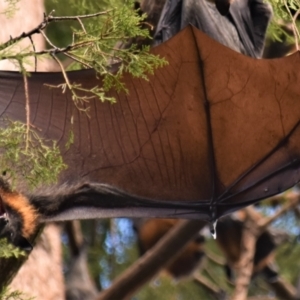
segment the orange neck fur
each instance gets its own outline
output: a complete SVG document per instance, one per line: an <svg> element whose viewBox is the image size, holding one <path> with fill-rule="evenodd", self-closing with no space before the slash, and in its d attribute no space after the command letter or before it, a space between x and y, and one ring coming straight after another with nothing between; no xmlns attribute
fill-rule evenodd
<svg viewBox="0 0 300 300"><path fill-rule="evenodd" d="M6 204L19 213L23 221L22 234L25 238L29 237L33 234L35 230L37 225L38 213L29 203L28 199L24 196L20 194L13 192L8 193L2 190L1 192L1 196L3 199L4 204Z"/></svg>

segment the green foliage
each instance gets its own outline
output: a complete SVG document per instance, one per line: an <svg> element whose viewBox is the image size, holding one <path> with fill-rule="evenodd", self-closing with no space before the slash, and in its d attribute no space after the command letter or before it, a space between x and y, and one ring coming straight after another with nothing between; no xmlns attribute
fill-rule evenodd
<svg viewBox="0 0 300 300"><path fill-rule="evenodd" d="M291 16L290 12L292 11L297 12L300 8L300 1L298 0L269 0L272 6L274 15L274 19L277 21L279 20L285 22L291 22Z"/></svg>
<svg viewBox="0 0 300 300"><path fill-rule="evenodd" d="M11 291L8 289L3 289L1 293L0 291L0 299L3 300L34 300L33 296L28 298L23 292L17 291Z"/></svg>
<svg viewBox="0 0 300 300"><path fill-rule="evenodd" d="M55 141L46 141L41 138L35 130L31 128L28 133L26 124L19 122L12 122L6 121L6 126L0 127L0 149L2 149L0 164L0 170L13 179L19 178L25 179L29 184L32 187L42 183L48 183L55 182L59 173L67 167L63 162L60 153L60 151Z"/></svg>
<svg viewBox="0 0 300 300"><path fill-rule="evenodd" d="M7 258L13 257L18 258L21 256L25 256L27 254L23 251L22 251L18 248L9 243L8 244L6 239L0 239L0 257Z"/></svg>
<svg viewBox="0 0 300 300"><path fill-rule="evenodd" d="M122 76L124 72L130 72L133 76L143 78L147 80L147 74L152 74L153 70L166 64L165 60L149 53L149 48L145 47L141 49L137 49L136 45L132 45L128 48L120 48L115 45L125 43L129 40L136 37L143 38L149 38L149 31L138 26L144 21L145 15L140 16L138 12L133 10L133 1L126 1L117 7L113 6L115 2L111 2L108 10L108 4L103 2L101 7L102 15L95 18L88 18L82 17L87 13L91 14L100 10L99 3L93 2L85 2L71 1L69 4L71 8L76 9L76 13L81 15L80 22L76 23L73 28L72 41L70 40L71 32L65 40L70 42L62 46L68 49L67 56L74 59L77 63L72 69L87 67L95 69L98 74L103 77L103 85L95 87L91 90L86 90L82 86L68 82L66 77L66 83L58 86L64 90L68 88L71 90L73 99L78 107L80 103L85 102L89 99L96 96L102 101L106 101L115 102L114 98L106 96L106 92L113 88L118 91L126 91L126 88L122 82ZM111 72L110 67L114 62L119 64L117 72ZM80 92L86 92L83 98ZM52 46L55 42L51 42Z"/></svg>
<svg viewBox="0 0 300 300"><path fill-rule="evenodd" d="M5 14L5 16L9 18L13 17L15 13L18 8L17 9L17 5L20 0L4 0L5 3L7 3L7 7L5 11L4 12L0 12L0 14Z"/></svg>
<svg viewBox="0 0 300 300"><path fill-rule="evenodd" d="M153 299L157 300L174 299L183 299L181 300L190 299L199 299L212 300L216 299L204 290L204 288L194 282L189 278L184 279L181 281L177 282L173 280L168 276L162 274L156 278L143 287L131 300L146 300Z"/></svg>
<svg viewBox="0 0 300 300"><path fill-rule="evenodd" d="M273 12L273 17L268 29L268 33L271 38L280 41L285 37L290 44L296 40L293 38L300 38L298 28L299 28L299 24L297 20L292 18L299 12L300 6L300 0L268 0L272 6ZM291 24L294 28L294 33L297 37L288 34L283 25L289 25Z"/></svg>
<svg viewBox="0 0 300 300"><path fill-rule="evenodd" d="M300 259L299 261L300 251L299 239L295 239L290 243L286 243L281 246L277 251L276 260L279 266L279 268L283 277L294 285L296 286L299 279Z"/></svg>
<svg viewBox="0 0 300 300"><path fill-rule="evenodd" d="M68 0L62 5L57 6L57 1L48 2L48 6L49 15L45 18L46 30L51 29L50 23L59 23L59 30L57 31L60 36L54 36L52 41L52 36L46 37L49 47L48 51L33 52L30 47L13 52L13 45L27 36L26 35L12 40L0 46L0 59L16 60L19 65L24 65L26 59L33 56L41 57L50 55L58 61L62 69L66 82L57 86L63 90L67 89L71 90L73 99L78 108L80 108L80 104L93 97L97 97L102 101L109 101L114 102L116 99L106 96L106 92L112 88L118 91L127 91L122 81L122 74L129 71L133 76L147 79L147 74L153 73L153 70L166 64L165 60L149 53L149 48L138 49L134 44L129 47L120 49L116 44L126 44L132 39L137 37L142 38L149 38L149 30L141 28L140 24L144 21L146 15L142 15L137 11L133 10L134 4L132 0L123 2L119 1L102 2L88 1L74 1ZM92 90L88 90L81 86L68 81L67 74L58 60L63 54L74 60L76 68L93 68L103 79L103 86L94 87ZM119 63L119 67L116 73L112 73L110 66L115 63ZM56 10L61 11L68 15L72 12L74 16L64 17L59 17ZM83 98L81 92L86 92Z"/></svg>

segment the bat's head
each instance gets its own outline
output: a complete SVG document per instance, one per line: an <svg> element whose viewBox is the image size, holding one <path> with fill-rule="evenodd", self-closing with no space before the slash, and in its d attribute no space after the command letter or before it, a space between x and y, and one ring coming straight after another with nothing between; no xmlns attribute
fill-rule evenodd
<svg viewBox="0 0 300 300"><path fill-rule="evenodd" d="M4 180L0 178L0 238L6 238L8 242L20 248L21 250L30 251L32 247L28 239L32 234L36 228L36 216L35 212L29 205L27 198L20 194L11 191L10 187Z"/></svg>
<svg viewBox="0 0 300 300"><path fill-rule="evenodd" d="M0 216L0 239L5 238L7 239L7 241L15 246L20 248L22 250L29 251L33 248L29 242L26 238L22 236L21 231L22 223L19 217L20 216L15 215L12 211L3 209L3 205L0 206L2 206L0 210L1 215Z"/></svg>

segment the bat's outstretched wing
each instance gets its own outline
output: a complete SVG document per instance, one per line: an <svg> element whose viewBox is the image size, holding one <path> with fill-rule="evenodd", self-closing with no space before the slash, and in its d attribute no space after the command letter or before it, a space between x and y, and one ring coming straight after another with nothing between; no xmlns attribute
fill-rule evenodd
<svg viewBox="0 0 300 300"><path fill-rule="evenodd" d="M197 218L204 215L208 218L214 218L272 195L281 192L299 182L300 176L300 77L296 66L300 64L299 53L283 59L271 60L258 60L243 56L214 41L193 27L189 26L169 41L153 49L154 53L164 57L169 61L169 65L156 71L147 81L135 78L127 74L123 78L129 91L129 95L110 93L117 98L117 104L103 103L95 99L90 101L90 117L76 109L69 93L61 94L59 90L49 88L43 84L58 84L63 81L62 76L56 73L33 74L28 78L31 110L31 123L41 130L45 137L58 140L65 160L69 167L61 176L60 182L82 181L92 184L91 190L78 190L86 196L91 192L94 206L109 207L109 198L104 202L97 195L97 183L103 183L122 189L129 197L124 209L124 196L114 196L115 216L133 216L127 211L134 206L134 216L186 217ZM24 121L24 106L25 100L22 77L16 73L0 72L0 113L12 119ZM89 88L101 83L92 70L69 73L70 80ZM75 141L68 151L63 147L68 139L70 130L74 133ZM73 126L69 120L73 117ZM79 203L79 198L72 203Z"/></svg>

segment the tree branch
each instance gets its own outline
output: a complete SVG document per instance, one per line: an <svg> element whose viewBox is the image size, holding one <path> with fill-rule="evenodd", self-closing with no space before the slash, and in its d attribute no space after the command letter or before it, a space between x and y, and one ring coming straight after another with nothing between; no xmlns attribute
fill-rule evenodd
<svg viewBox="0 0 300 300"><path fill-rule="evenodd" d="M173 257L177 253L184 248L184 246L207 224L203 221L183 221L174 227L162 238L158 242L154 247L149 250L130 267L114 281L110 287L99 294L96 300L117 300L126 299L134 293L144 284L158 273Z"/></svg>
<svg viewBox="0 0 300 300"><path fill-rule="evenodd" d="M86 19L95 17L107 14L113 10L106 10L106 11L83 15L75 16L64 16L54 17L53 15L54 11L51 11L48 15L44 14L44 18L42 22L37 26L31 30L27 32L24 32L18 36L14 38L10 38L7 42L1 44L0 47L0 51L6 48L7 48L23 39L28 37L29 39L32 35L36 34L40 34L42 30L46 28L51 22L68 21L74 21L72 20L79 21L81 24L81 19Z"/></svg>
<svg viewBox="0 0 300 300"><path fill-rule="evenodd" d="M270 282L268 282L268 284L276 294L276 295L279 299L286 300L299 300L299 298L297 295L297 291L294 286L293 286L289 283L286 281L282 279L284 278L279 277L276 281Z"/></svg>
<svg viewBox="0 0 300 300"><path fill-rule="evenodd" d="M194 282L195 282L203 287L211 294L217 299L226 299L226 293L220 288L214 284L205 277L200 274L196 274L193 276Z"/></svg>

